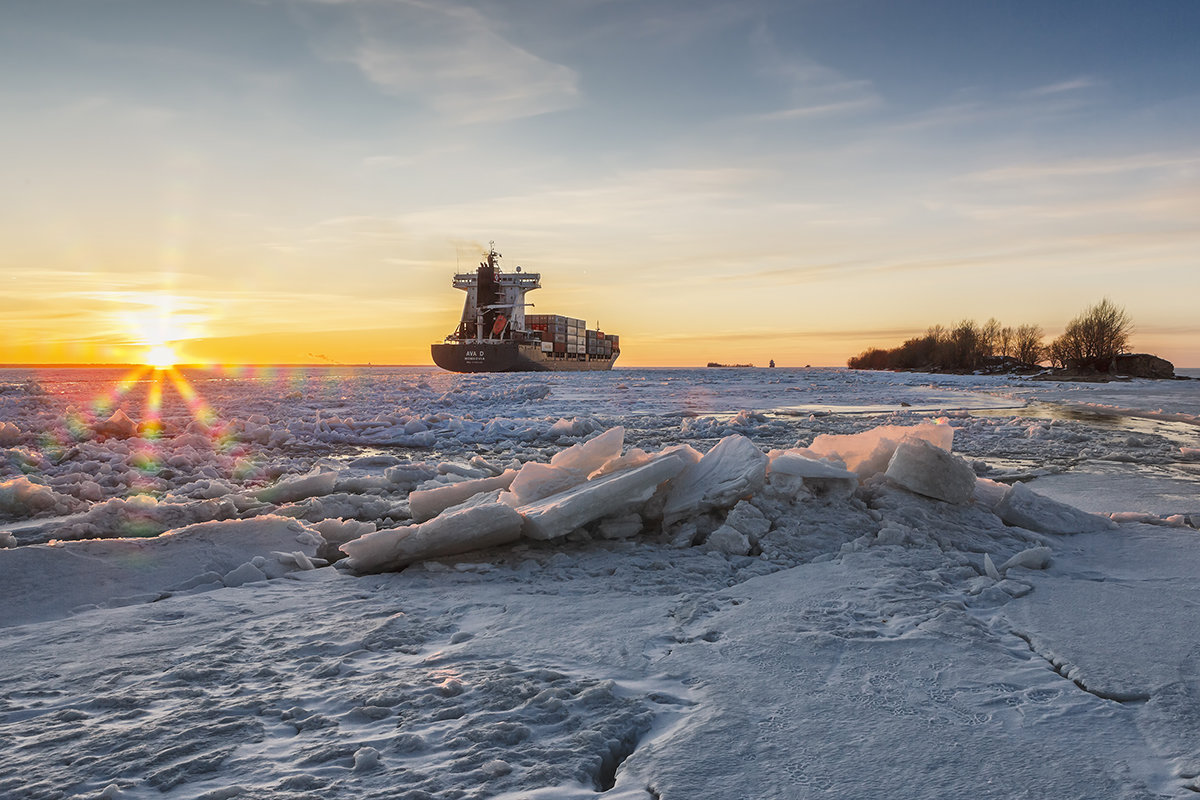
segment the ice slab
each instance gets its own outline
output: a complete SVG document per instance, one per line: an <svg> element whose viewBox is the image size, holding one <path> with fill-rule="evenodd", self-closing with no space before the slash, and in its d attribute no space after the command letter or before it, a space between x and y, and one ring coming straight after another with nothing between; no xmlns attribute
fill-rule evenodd
<svg viewBox="0 0 1200 800"><path fill-rule="evenodd" d="M898 485L918 494L956 504L964 504L971 500L976 484L976 475L969 465L961 458L923 439L911 439L899 442L885 471L887 478Z"/></svg>
<svg viewBox="0 0 1200 800"><path fill-rule="evenodd" d="M954 429L947 424L925 422L914 426L881 426L856 434L822 434L817 436L807 450L815 458L832 458L842 462L862 479L885 471L899 443L913 439L922 439L948 452L952 445Z"/></svg>
<svg viewBox="0 0 1200 800"><path fill-rule="evenodd" d="M524 518L523 534L530 538L545 540L561 537L580 527L607 516L626 514L651 498L659 485L679 475L685 468L685 461L674 454L668 454L640 467L607 475L518 509Z"/></svg>
<svg viewBox="0 0 1200 800"><path fill-rule="evenodd" d="M769 454L768 480L774 488L796 496L803 489L815 495L848 498L855 490L859 481L857 474L838 465L806 456L798 449L782 451L773 450Z"/></svg>
<svg viewBox="0 0 1200 800"><path fill-rule="evenodd" d="M519 507L567 490L584 482L587 478L587 472L577 469L530 461L523 465L505 493L501 495L501 501L513 507Z"/></svg>
<svg viewBox="0 0 1200 800"><path fill-rule="evenodd" d="M212 574L199 584L218 589L222 584L212 582L231 574L233 583L243 583L250 570L237 571L245 564L252 564L257 574L275 578L296 569L295 557L281 559L274 554L300 552L312 562L322 541L319 535L294 519L268 515L250 519L200 523L149 538L88 540L24 546L0 551L0 586L5 586L5 604L0 627L65 617L74 609L85 606L118 605L157 599L169 592L187 589L189 581L201 575Z"/></svg>
<svg viewBox="0 0 1200 800"><path fill-rule="evenodd" d="M449 511L421 524L373 532L342 545L340 549L349 556L347 566L359 573L381 572L400 569L414 562L453 555L512 542L521 536L522 516L507 505L493 501L488 503Z"/></svg>
<svg viewBox="0 0 1200 800"><path fill-rule="evenodd" d="M337 473L332 471L318 471L295 477L286 478L271 486L261 489L255 493L255 497L261 501L277 504L290 503L306 498L327 495L333 491L337 480Z"/></svg>
<svg viewBox="0 0 1200 800"><path fill-rule="evenodd" d="M1105 517L1089 513L1039 494L1019 482L1014 484L996 508L996 513L1005 523L1041 533L1064 534L1098 531L1115 527L1115 523Z"/></svg>
<svg viewBox="0 0 1200 800"><path fill-rule="evenodd" d="M508 470L498 476L457 482L434 488L414 491L409 494L410 508L413 520L419 523L433 518L446 509L459 504L475 495L497 489L508 489L519 473L515 470Z"/></svg>
<svg viewBox="0 0 1200 800"><path fill-rule="evenodd" d="M597 470L607 461L620 455L623 446L625 429L619 426L610 429L587 441L572 446L554 455L550 462L551 466L580 471L587 475Z"/></svg>
<svg viewBox="0 0 1200 800"><path fill-rule="evenodd" d="M689 466L674 479L663 509L664 522L669 523L712 509L733 507L737 501L762 489L766 479L767 456L746 437L736 434L722 439L696 463Z"/></svg>

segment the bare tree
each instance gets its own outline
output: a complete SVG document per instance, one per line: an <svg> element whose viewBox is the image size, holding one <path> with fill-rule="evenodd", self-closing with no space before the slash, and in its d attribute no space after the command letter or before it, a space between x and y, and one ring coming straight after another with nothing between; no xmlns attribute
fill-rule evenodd
<svg viewBox="0 0 1200 800"><path fill-rule="evenodd" d="M1054 341L1056 352L1062 359L1064 365L1085 366L1106 370L1115 357L1127 350L1134 325L1122 307L1117 307L1106 298L1099 303L1089 308L1069 322L1064 333Z"/></svg>
<svg viewBox="0 0 1200 800"><path fill-rule="evenodd" d="M1018 327L1012 334L1012 347L1016 358L1024 363L1035 364L1047 357L1047 351L1042 342L1044 335L1042 327L1035 324L1026 324Z"/></svg>
<svg viewBox="0 0 1200 800"><path fill-rule="evenodd" d="M999 321L992 317L979 328L979 341L981 354L986 357L997 355L1000 348L1000 342L1002 327Z"/></svg>
<svg viewBox="0 0 1200 800"><path fill-rule="evenodd" d="M1000 331L998 341L999 355L1006 357L1014 355L1013 350L1015 333L1013 328L1009 326L1004 326Z"/></svg>

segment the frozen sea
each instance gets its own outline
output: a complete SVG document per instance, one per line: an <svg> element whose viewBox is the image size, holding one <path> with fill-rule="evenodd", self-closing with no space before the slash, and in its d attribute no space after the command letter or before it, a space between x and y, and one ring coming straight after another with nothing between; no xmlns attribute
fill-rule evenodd
<svg viewBox="0 0 1200 800"><path fill-rule="evenodd" d="M1187 798L1200 791L1200 381L1065 383L998 377L874 373L835 369L623 369L591 374L454 375L429 367L183 369L178 375L121 369L0 369L0 626L0 797L25 798L1074 798ZM413 526L411 492L501 475L623 427L625 448L655 452L687 444L701 454L741 436L763 453L809 447L818 438L933 422L953 428L953 447L981 487L969 503L931 499L874 474L846 493L745 491L737 509L703 506L669 526L643 508L548 541L527 539L364 576L337 562L337 541ZM1038 516L1016 525L988 499L1016 484L1087 513L1063 531ZM714 546L705 537L730 527L755 530L745 553Z"/></svg>

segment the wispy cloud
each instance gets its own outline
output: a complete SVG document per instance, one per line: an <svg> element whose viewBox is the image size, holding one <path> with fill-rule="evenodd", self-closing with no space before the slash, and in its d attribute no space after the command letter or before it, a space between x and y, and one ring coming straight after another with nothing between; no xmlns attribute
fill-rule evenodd
<svg viewBox="0 0 1200 800"><path fill-rule="evenodd" d="M782 120L826 117L874 109L882 105L882 101L870 80L850 78L800 53L787 52L770 33L764 25L753 33L752 41L760 72L765 76L781 83L790 103L786 108L760 115L759 120Z"/></svg>
<svg viewBox="0 0 1200 800"><path fill-rule="evenodd" d="M402 0L391 3L359 2L340 3L356 20L356 32L349 41L326 39L320 47L327 57L354 64L368 80L390 95L418 98L437 112L459 123L492 122L531 116L571 107L579 101L578 75L570 67L545 60L503 35L503 26L475 9L453 1Z"/></svg>
<svg viewBox="0 0 1200 800"><path fill-rule="evenodd" d="M1193 170L1200 165L1200 155L1173 155L1151 154L1125 155L1107 158L1079 159L1061 162L1004 166L967 174L963 180L991 183L1025 182L1047 178L1102 176L1141 171L1182 169Z"/></svg>
<svg viewBox="0 0 1200 800"><path fill-rule="evenodd" d="M790 108L764 114L758 117L764 121L787 120L827 117L860 112L878 108L881 104L877 98L871 96L844 101Z"/></svg>
<svg viewBox="0 0 1200 800"><path fill-rule="evenodd" d="M1083 76L1040 86L1027 90L1024 94L1031 97L1041 97L1079 91L1097 87L1101 84L1093 78Z"/></svg>

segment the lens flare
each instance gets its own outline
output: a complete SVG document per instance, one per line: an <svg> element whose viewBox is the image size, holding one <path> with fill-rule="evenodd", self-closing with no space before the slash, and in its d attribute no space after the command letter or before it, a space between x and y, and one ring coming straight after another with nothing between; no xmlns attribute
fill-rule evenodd
<svg viewBox="0 0 1200 800"><path fill-rule="evenodd" d="M164 343L155 345L148 350L144 359L148 365L152 366L157 370L165 370L174 366L178 360L178 356L172 347Z"/></svg>

